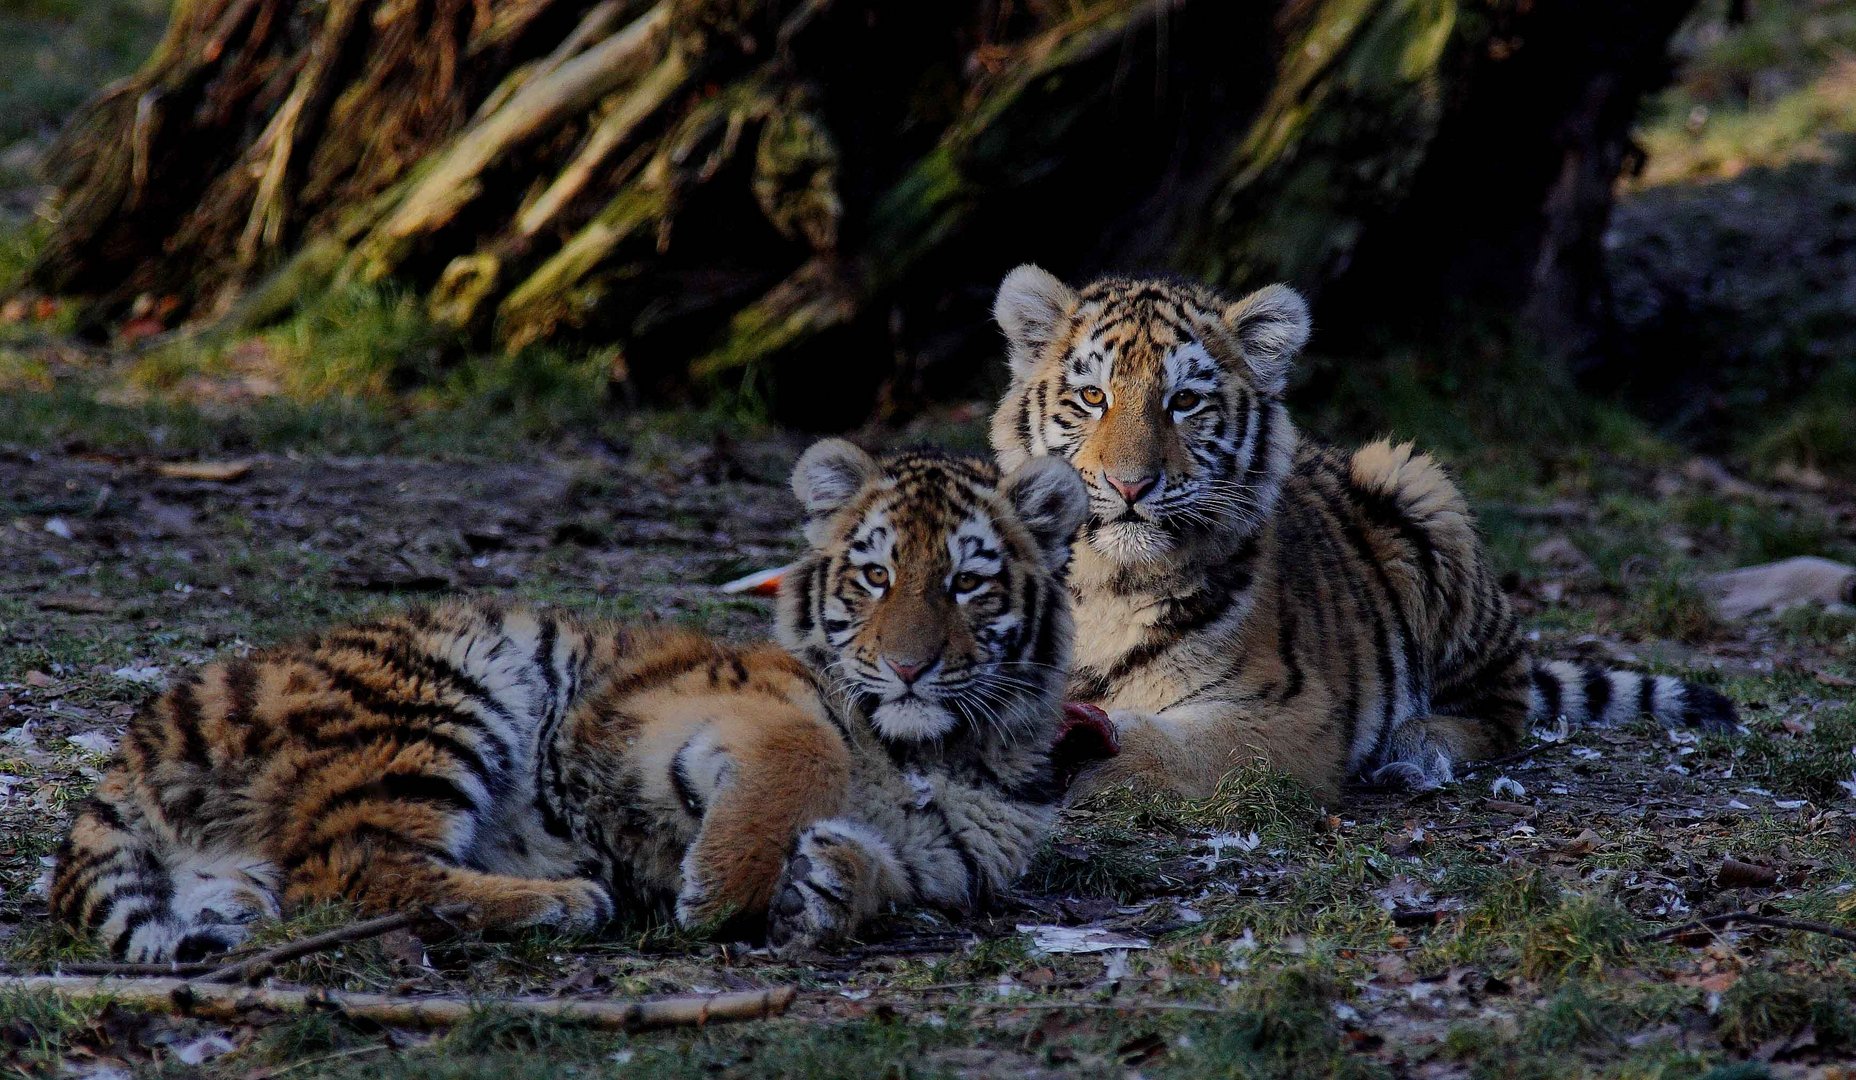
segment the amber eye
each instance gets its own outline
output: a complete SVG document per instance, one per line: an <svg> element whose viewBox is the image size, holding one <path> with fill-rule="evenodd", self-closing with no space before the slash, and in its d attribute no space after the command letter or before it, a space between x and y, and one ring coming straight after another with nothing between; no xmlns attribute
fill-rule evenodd
<svg viewBox="0 0 1856 1080"><path fill-rule="evenodd" d="M1079 398L1085 404L1091 407L1100 407L1106 402L1106 393L1098 387L1092 386L1084 386L1078 392Z"/></svg>
<svg viewBox="0 0 1856 1080"><path fill-rule="evenodd" d="M869 565L864 570L863 576L866 582L870 585L877 588L886 588L890 582L890 574L886 568L878 565Z"/></svg>
<svg viewBox="0 0 1856 1080"><path fill-rule="evenodd" d="M971 592L979 588L986 581L981 575L971 572L960 572L952 578L952 588L955 594L963 594Z"/></svg>
<svg viewBox="0 0 1856 1080"><path fill-rule="evenodd" d="M1173 395L1169 405L1170 410L1176 413L1184 413L1196 408L1203 400L1202 395L1194 391L1188 390L1181 390Z"/></svg>

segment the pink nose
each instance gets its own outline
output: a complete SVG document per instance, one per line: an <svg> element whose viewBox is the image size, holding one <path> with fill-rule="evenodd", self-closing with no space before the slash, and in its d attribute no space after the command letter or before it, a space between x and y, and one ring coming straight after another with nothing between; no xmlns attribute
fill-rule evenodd
<svg viewBox="0 0 1856 1080"><path fill-rule="evenodd" d="M1129 481L1122 480L1111 473L1104 472L1104 476L1108 483L1131 505L1137 502L1156 485L1158 477L1151 476Z"/></svg>
<svg viewBox="0 0 1856 1080"><path fill-rule="evenodd" d="M890 668L902 681L906 685L912 685L920 676L924 672L933 665L939 656L922 661L913 663L905 663L886 656L885 661Z"/></svg>

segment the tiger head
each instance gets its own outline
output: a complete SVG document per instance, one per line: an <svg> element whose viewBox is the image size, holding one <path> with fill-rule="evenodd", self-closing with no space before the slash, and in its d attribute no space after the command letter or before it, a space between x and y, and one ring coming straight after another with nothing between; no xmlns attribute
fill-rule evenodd
<svg viewBox="0 0 1856 1080"><path fill-rule="evenodd" d="M1038 455L1062 456L1076 466L1088 486L1090 517L1084 533L1094 549L1117 565L1154 564L1196 537L1248 534L1264 519L1291 464L1295 437L1280 397L1292 361L1310 334L1308 308L1299 293L1274 284L1234 302L1201 285L1166 280L1106 278L1076 291L1041 269L1026 264L1007 275L996 298L994 316L1008 338L1012 386L993 417L991 443L1007 469Z"/></svg>
<svg viewBox="0 0 1856 1080"><path fill-rule="evenodd" d="M1002 478L994 465L930 452L906 452L875 458L842 439L816 443L798 462L791 483L806 512L807 556L783 577L779 619L781 644L812 661L852 695L883 738L901 741L938 739L965 722L1007 736L1056 721L1073 629L1063 580L1072 538L1088 513L1085 487L1071 466L1053 459L1028 460Z"/></svg>

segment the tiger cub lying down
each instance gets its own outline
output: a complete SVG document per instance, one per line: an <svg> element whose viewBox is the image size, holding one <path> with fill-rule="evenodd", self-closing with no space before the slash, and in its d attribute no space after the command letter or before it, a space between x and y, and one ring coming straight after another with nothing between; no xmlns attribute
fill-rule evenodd
<svg viewBox="0 0 1856 1080"><path fill-rule="evenodd" d="M1044 455L1071 461L1089 484L1090 518L1076 544L1071 586L1080 628L1070 693L1111 710L1123 753L1082 781L1086 788L1128 781L1202 798L1234 764L1259 755L1331 799L1350 775L1426 789L1452 781L1456 765L1506 753L1536 720L1616 724L1645 714L1669 725L1727 732L1735 727L1733 704L1713 689L1674 678L1534 659L1461 493L1439 464L1409 446L1380 441L1347 452L1300 435L1282 399L1290 368L1309 335L1309 310L1299 294L1279 285L1233 300L1206 286L1168 279L1107 278L1076 290L1036 267L1024 265L1004 279L994 311L1008 339L1012 385L993 416L992 445L1006 468Z"/></svg>
<svg viewBox="0 0 1856 1080"><path fill-rule="evenodd" d="M473 927L595 929L623 909L673 910L683 926L763 916L775 944L816 947L845 937L887 902L964 908L1018 877L1047 828L1064 782L1052 757L1073 630L1063 583L1070 537L1086 513L1086 491L1067 463L1035 460L1002 479L993 467L919 452L876 460L842 441L828 441L801 458L793 483L807 511L810 552L782 606L781 635L805 660L770 645L738 647L677 630L634 627L490 601L457 601L379 618L210 666L178 682L131 721L115 767L78 813L57 860L50 900L55 917L101 934L115 956L146 962L193 958L240 944L255 920L301 904L347 899L367 913L432 908Z"/></svg>

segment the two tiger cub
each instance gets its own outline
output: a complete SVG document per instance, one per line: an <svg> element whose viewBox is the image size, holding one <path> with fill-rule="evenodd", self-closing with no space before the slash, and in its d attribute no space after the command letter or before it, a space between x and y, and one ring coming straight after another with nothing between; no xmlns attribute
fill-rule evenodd
<svg viewBox="0 0 1856 1080"><path fill-rule="evenodd" d="M992 420L996 467L926 452L873 458L839 439L813 446L794 471L810 552L783 575L776 647L735 647L681 632L630 629L542 610L467 602L411 611L212 666L176 685L131 722L120 764L79 814L57 863L51 907L66 922L100 931L117 955L156 961L229 948L279 905L345 898L368 910L447 906L482 926L592 928L624 909L670 909L684 926L762 917L775 945L816 946L843 939L886 903L969 908L1022 873L1066 786L1068 716L1084 745L1125 751L1084 780L1090 789L1124 781L1201 797L1241 760L1260 756L1329 797L1352 775L1428 788L1451 781L1456 765L1511 749L1532 721L1619 722L1639 715L1706 730L1732 730L1734 706L1714 690L1672 678L1533 660L1460 492L1430 457L1381 441L1349 453L1301 437L1281 400L1290 366L1310 333L1302 297L1278 285L1235 301L1190 282L1108 278L1078 290L1029 265L1005 279L994 311L1009 343L1012 384ZM1111 709L1062 705L1064 694Z"/></svg>
<svg viewBox="0 0 1856 1080"><path fill-rule="evenodd" d="M838 942L887 903L965 908L1017 878L1047 829L1064 786L1055 757L1073 631L1064 580L1071 538L1087 513L1083 483L1068 464L1045 458L1010 471L926 452L876 458L834 439L805 453L794 474L810 550L780 609L780 647L730 645L682 631L622 626L551 610L476 601L413 609L211 665L180 680L132 719L115 766L77 815L58 857L49 899L56 918L98 933L116 956L140 962L192 959L239 945L257 919L308 902L348 900L367 913L429 908L476 927L594 929L622 911L670 911L685 927L764 917L773 944L800 948Z"/></svg>

